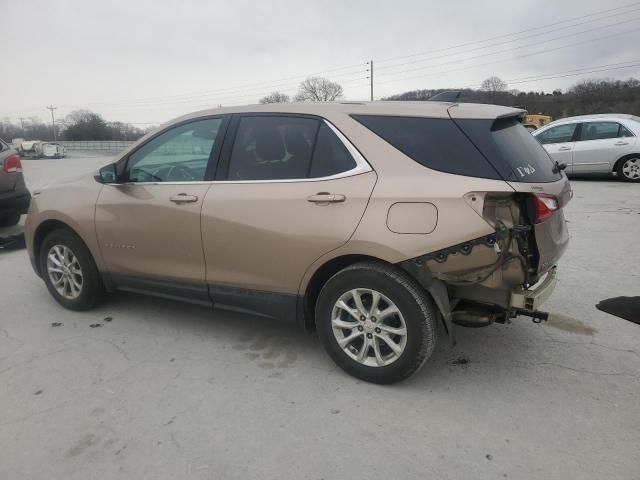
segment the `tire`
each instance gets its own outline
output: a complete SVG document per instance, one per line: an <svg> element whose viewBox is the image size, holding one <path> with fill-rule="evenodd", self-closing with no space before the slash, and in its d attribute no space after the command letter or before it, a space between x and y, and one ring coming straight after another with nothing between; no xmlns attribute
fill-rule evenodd
<svg viewBox="0 0 640 480"><path fill-rule="evenodd" d="M13 226L19 223L21 217L21 213L14 213L12 214L11 214L0 217L0 227L4 227Z"/></svg>
<svg viewBox="0 0 640 480"><path fill-rule="evenodd" d="M91 309L104 299L105 291L100 275L90 252L82 240L72 231L65 229L51 231L42 242L39 254L39 264L41 274L50 293L59 304L68 309L76 311L81 311ZM55 272L50 273L48 269L49 255L56 247L58 252L62 252L66 248L78 262L69 262L70 266L67 270L68 275L75 280L74 287L71 286L71 278L68 278L69 289L63 280L62 285L70 295L64 296L53 284L54 278L59 278L64 274ZM51 267L60 270L52 260ZM76 274L79 264L80 277ZM64 255L65 260L71 257ZM76 287L79 283L80 288Z"/></svg>
<svg viewBox="0 0 640 480"><path fill-rule="evenodd" d="M326 282L321 291L316 306L316 321L319 337L326 351L338 366L355 377L372 383L389 384L403 380L418 371L433 352L436 342L436 326L437 310L430 296L411 276L399 268L381 262L369 261L349 266L336 274ZM360 296L361 311L370 314L363 323L361 314L357 320L353 315L357 310L356 296ZM383 336L391 339L397 348L401 348L401 352L394 351ZM380 294L377 309L372 308L375 293ZM343 341L351 335L354 339L341 347L338 337ZM400 314L388 314L391 305L396 306ZM404 325L405 336L388 333L390 328L397 332L402 331ZM349 311L337 305L340 300L344 301ZM369 338L369 346L365 347L365 338ZM349 328L340 328L347 323ZM339 322L337 327L334 318ZM381 316L375 318L376 313Z"/></svg>
<svg viewBox="0 0 640 480"><path fill-rule="evenodd" d="M624 181L631 182L640 182L640 157L631 157L619 161L617 168L617 173L619 177Z"/></svg>

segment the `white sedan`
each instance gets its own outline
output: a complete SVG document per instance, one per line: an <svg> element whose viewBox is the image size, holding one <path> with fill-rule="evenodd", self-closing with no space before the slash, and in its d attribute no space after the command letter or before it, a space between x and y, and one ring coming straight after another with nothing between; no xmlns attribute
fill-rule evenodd
<svg viewBox="0 0 640 480"><path fill-rule="evenodd" d="M554 160L561 164L566 164L566 172L570 175L592 174L613 175L630 182L640 182L640 132L640 117L623 114L600 114L565 118L551 123L533 132L532 135L539 141Z"/></svg>

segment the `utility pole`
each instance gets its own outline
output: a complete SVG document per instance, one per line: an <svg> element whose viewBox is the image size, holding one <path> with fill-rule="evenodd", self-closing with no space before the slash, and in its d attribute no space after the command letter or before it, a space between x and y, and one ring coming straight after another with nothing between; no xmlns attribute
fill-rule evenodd
<svg viewBox="0 0 640 480"><path fill-rule="evenodd" d="M25 117L19 117L19 120L21 124L21 129L24 130L24 123Z"/></svg>
<svg viewBox="0 0 640 480"><path fill-rule="evenodd" d="M374 67L373 60L371 60L369 61L370 73L369 77L370 79L370 100L372 101L374 100L373 89L373 73L374 73L373 69Z"/></svg>
<svg viewBox="0 0 640 480"><path fill-rule="evenodd" d="M55 141L56 143L56 131L54 114L54 110L58 108L52 105L45 107L51 111L53 134L54 143Z"/></svg>

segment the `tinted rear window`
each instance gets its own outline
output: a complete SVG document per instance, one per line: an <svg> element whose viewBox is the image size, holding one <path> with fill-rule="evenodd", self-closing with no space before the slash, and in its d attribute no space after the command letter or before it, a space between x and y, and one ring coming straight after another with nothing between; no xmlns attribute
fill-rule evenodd
<svg viewBox="0 0 640 480"><path fill-rule="evenodd" d="M310 177L314 178L330 176L351 170L357 166L355 161L339 138L335 135L327 125L323 122L320 127L317 137L315 149L313 156Z"/></svg>
<svg viewBox="0 0 640 480"><path fill-rule="evenodd" d="M521 124L515 117L494 120L455 120L456 123L500 173L505 180L516 182L552 182L563 178L559 172L554 172L554 163L541 145Z"/></svg>
<svg viewBox="0 0 640 480"><path fill-rule="evenodd" d="M449 119L389 116L353 115L353 118L378 135L390 144L415 161L429 168L448 173L492 179L500 179L498 173L454 122Z"/></svg>

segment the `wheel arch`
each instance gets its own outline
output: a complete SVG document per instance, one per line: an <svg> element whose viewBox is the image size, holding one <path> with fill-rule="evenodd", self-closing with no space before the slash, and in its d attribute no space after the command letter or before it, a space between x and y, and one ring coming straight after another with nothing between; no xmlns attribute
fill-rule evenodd
<svg viewBox="0 0 640 480"><path fill-rule="evenodd" d="M79 233L66 222L56 219L48 219L39 224L34 233L33 240L33 250L35 258L35 268L38 275L42 276L42 272L40 270L39 260L42 243L48 234L56 230L67 230L74 234L77 238L81 240L89 252L94 256L87 244Z"/></svg>
<svg viewBox="0 0 640 480"><path fill-rule="evenodd" d="M330 278L341 270L351 265L364 261L371 260L392 265L392 264L382 259L368 255L358 254L347 254L332 258L324 263L314 272L306 286L301 303L301 315L303 326L305 331L311 332L316 330L315 317L315 309L318 296L324 285Z"/></svg>
<svg viewBox="0 0 640 480"><path fill-rule="evenodd" d="M627 160L627 159L636 158L640 158L640 152L635 152L637 153L633 153L625 155L621 157L617 160L614 162L613 167L611 171L612 174L617 174L618 169L621 163Z"/></svg>

